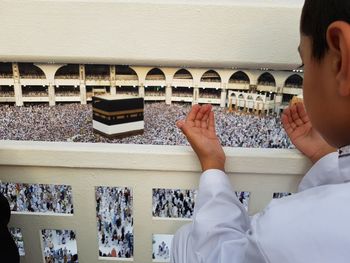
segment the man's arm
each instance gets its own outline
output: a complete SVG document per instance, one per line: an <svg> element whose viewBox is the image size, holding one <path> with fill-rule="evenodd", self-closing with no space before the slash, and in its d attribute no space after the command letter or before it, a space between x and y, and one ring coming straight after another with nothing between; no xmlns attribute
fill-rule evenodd
<svg viewBox="0 0 350 263"><path fill-rule="evenodd" d="M176 263L211 263L248 262L252 263L261 262L265 262L250 237L250 219L245 209L236 196L228 177L224 172L225 160L225 155L215 131L215 127L214 114L211 110L211 105L207 105L203 106L195 105L185 120L177 122L177 126L183 131L199 159L203 170L200 181L193 222L176 233L173 242L173 255L172 260ZM254 255L254 260L246 261L248 255Z"/></svg>
<svg viewBox="0 0 350 263"><path fill-rule="evenodd" d="M228 177L225 173L219 170L206 170L201 176L195 211L187 246L187 262L195 263L214 262L222 263L231 262L244 262L247 247L249 242L247 233L250 228L250 222L249 217L245 209L236 196Z"/></svg>
<svg viewBox="0 0 350 263"><path fill-rule="evenodd" d="M242 263L267 263L257 243L255 233L251 226L249 217L245 209L238 199L231 185L228 177L223 171L211 169L204 172L201 176L198 195L196 201L195 211L192 223L184 226L178 230L174 237L172 245L172 252L171 263L229 263L233 262Z"/></svg>
<svg viewBox="0 0 350 263"><path fill-rule="evenodd" d="M334 184L343 183L344 179L340 175L339 171L338 152L333 152L324 156L316 162L303 178L298 187L298 192L306 190L315 187L328 184Z"/></svg>
<svg viewBox="0 0 350 263"><path fill-rule="evenodd" d="M298 103L285 109L282 115L282 120L283 126L291 140L298 150L300 150L314 165L303 178L299 186L298 191L302 191L314 187L327 184L337 183L342 180L339 175L338 162L338 155L335 148L329 145L313 127L305 110L303 103Z"/></svg>

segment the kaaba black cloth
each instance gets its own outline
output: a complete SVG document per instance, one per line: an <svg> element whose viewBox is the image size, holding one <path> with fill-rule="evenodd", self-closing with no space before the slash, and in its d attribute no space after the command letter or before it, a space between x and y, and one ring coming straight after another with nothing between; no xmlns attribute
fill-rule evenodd
<svg viewBox="0 0 350 263"><path fill-rule="evenodd" d="M144 106L144 98L127 98L115 100L109 100L97 97L93 97L93 120L97 121L106 125L110 126L127 123L130 123L144 120L144 116L143 112ZM105 112L118 114L116 113L121 112L137 110L142 110L139 112L134 116L132 118L130 113L124 113L124 118L119 118L113 117L109 119L102 117L94 111L101 110Z"/></svg>
<svg viewBox="0 0 350 263"><path fill-rule="evenodd" d="M111 112L124 111L138 109L143 109L144 107L144 99L142 98L129 98L114 100L109 100L97 97L93 97L93 108L96 108L104 111Z"/></svg>
<svg viewBox="0 0 350 263"><path fill-rule="evenodd" d="M11 213L9 204L6 198L0 193L0 262L12 263L16 263L20 262L20 258L19 254L18 249L9 231L7 226L9 222Z"/></svg>

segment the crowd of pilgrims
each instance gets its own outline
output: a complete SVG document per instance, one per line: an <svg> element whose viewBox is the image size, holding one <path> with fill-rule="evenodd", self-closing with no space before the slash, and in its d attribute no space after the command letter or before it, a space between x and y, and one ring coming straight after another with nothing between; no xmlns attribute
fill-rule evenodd
<svg viewBox="0 0 350 263"><path fill-rule="evenodd" d="M47 91L38 92L34 91L27 91L29 92L24 92L22 93L23 97L47 97L49 96Z"/></svg>
<svg viewBox="0 0 350 263"><path fill-rule="evenodd" d="M96 202L97 222L99 246L99 256L105 257L133 258L133 245L134 241L133 232L133 202L132 191L128 188L106 187L96 187Z"/></svg>
<svg viewBox="0 0 350 263"><path fill-rule="evenodd" d="M153 189L152 203L152 207L153 217L174 218L186 218L191 219L194 213L195 199L197 194L197 190L191 190L169 189L157 189ZM243 205L243 206L248 212L249 197L250 199L250 192L243 191L241 192L235 192L238 199Z"/></svg>
<svg viewBox="0 0 350 263"><path fill-rule="evenodd" d="M275 192L277 193L273 193L273 199L277 199L292 195L292 193L288 192Z"/></svg>
<svg viewBox="0 0 350 263"><path fill-rule="evenodd" d="M0 97L14 97L14 92L13 91L10 91L6 92L0 92Z"/></svg>
<svg viewBox="0 0 350 263"><path fill-rule="evenodd" d="M183 92L173 91L172 93L172 97L193 97L193 91L187 92Z"/></svg>
<svg viewBox="0 0 350 263"><path fill-rule="evenodd" d="M57 96L76 96L80 97L80 92L78 91L56 91L55 94Z"/></svg>
<svg viewBox="0 0 350 263"><path fill-rule="evenodd" d="M165 97L165 92L163 91L147 91L146 89L145 94L145 96L156 96Z"/></svg>
<svg viewBox="0 0 350 263"><path fill-rule="evenodd" d="M22 233L20 228L10 227L9 230L15 242L19 252L20 257L21 256L25 256L24 244L23 237Z"/></svg>
<svg viewBox="0 0 350 263"><path fill-rule="evenodd" d="M59 141L94 142L102 142L136 144L177 145L189 145L181 131L175 125L175 121L185 117L189 111L191 106L190 104L177 104L167 105L163 102L159 103L146 103L144 115L145 125L144 134L129 137L121 139L109 139L94 133L92 125L92 106L75 103L67 104L62 104L51 107L47 105L34 104L23 107L19 107L4 105L0 105L0 139L9 140ZM216 127L219 138L223 146L240 147L265 148L294 148L282 127L279 116L274 115L264 116L260 116L239 112L229 112L225 109L215 106L214 110L216 117Z"/></svg>
<svg viewBox="0 0 350 263"><path fill-rule="evenodd" d="M152 253L152 259L162 259L166 261L170 261L170 249L168 245L163 241L158 245L157 251Z"/></svg>
<svg viewBox="0 0 350 263"><path fill-rule="evenodd" d="M195 198L196 194L196 190L191 190L169 189L153 189L153 198L152 202L153 206L153 216L156 217L179 218L192 218L194 210Z"/></svg>
<svg viewBox="0 0 350 263"><path fill-rule="evenodd" d="M249 200L250 196L250 192L244 191L238 192L240 191L236 191L235 193L238 199L243 205L244 208L248 211Z"/></svg>
<svg viewBox="0 0 350 263"><path fill-rule="evenodd" d="M10 183L0 183L0 191L7 199L10 205L11 211L22 212L29 212L52 213L61 213L72 214L73 212L72 191L71 186L65 185L56 185L34 184Z"/></svg>
<svg viewBox="0 0 350 263"><path fill-rule="evenodd" d="M77 263L78 261L76 238L75 232L72 230L42 230L42 234L44 249L44 253L45 263Z"/></svg>

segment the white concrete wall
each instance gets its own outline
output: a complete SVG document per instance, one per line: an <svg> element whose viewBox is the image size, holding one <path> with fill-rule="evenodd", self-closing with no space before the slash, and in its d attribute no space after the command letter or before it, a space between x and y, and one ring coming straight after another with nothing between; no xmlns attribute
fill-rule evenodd
<svg viewBox="0 0 350 263"><path fill-rule="evenodd" d="M300 62L297 52L299 40L299 21L301 0L296 2L288 1L248 1L233 1L228 0L214 1L203 0L193 1L165 1L150 0L128 1L107 0L103 1L95 0L82 1L70 0L23 1L19 0L0 1L0 61L14 61L72 63L105 63L138 65L220 67L230 68L235 67L247 68L268 67L274 69L294 69Z"/></svg>
<svg viewBox="0 0 350 263"><path fill-rule="evenodd" d="M20 261L24 263L42 262L41 248L39 231L44 228L53 229L72 229L76 231L79 262L100 263L108 260L98 260L98 248L96 218L95 186L125 186L133 188L135 250L134 251L134 263L150 263L152 252L152 234L173 234L182 225L189 222L185 220L152 219L152 188L189 189L197 189L200 173L200 165L190 147L102 144L29 142L0 141L0 180L4 182L52 184L63 184L72 186L74 207L74 214L65 216L59 215L34 215L17 213L12 215L10 225L22 228L26 256ZM236 190L251 192L249 207L249 213L253 214L261 210L271 200L273 192L295 192L302 175L306 172L310 164L301 154L293 150L288 150L225 148L227 159L226 170ZM121 260L117 262L128 262Z"/></svg>

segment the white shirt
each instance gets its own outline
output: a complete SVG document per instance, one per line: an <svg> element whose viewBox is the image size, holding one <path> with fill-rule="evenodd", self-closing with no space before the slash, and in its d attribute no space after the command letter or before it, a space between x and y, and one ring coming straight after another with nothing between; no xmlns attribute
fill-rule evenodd
<svg viewBox="0 0 350 263"><path fill-rule="evenodd" d="M193 221L178 230L173 240L173 245L171 262L176 263L297 263L350 263L350 182L350 147L345 147L340 152L340 156L336 153L332 153L324 157L315 164L305 176L300 184L298 193L281 199L273 199L264 210L250 218L242 205L237 198L226 174L219 170L206 170L201 177Z"/></svg>

